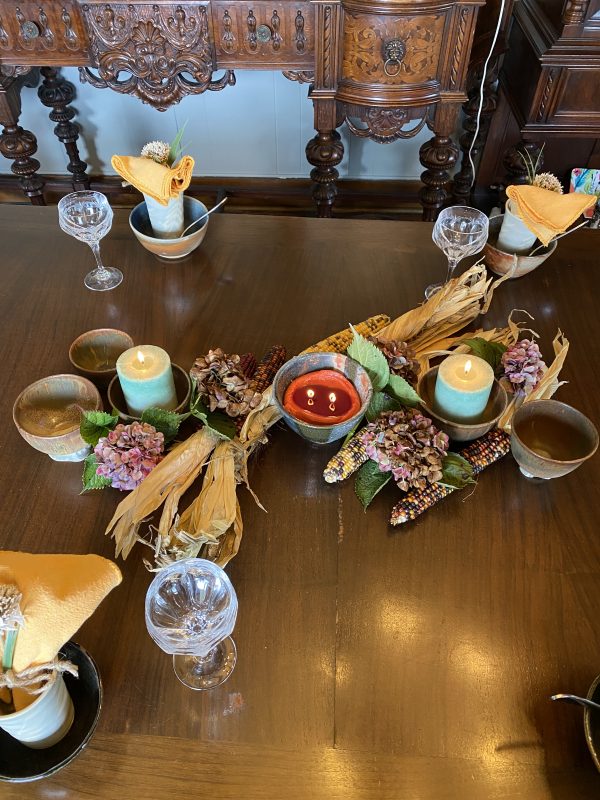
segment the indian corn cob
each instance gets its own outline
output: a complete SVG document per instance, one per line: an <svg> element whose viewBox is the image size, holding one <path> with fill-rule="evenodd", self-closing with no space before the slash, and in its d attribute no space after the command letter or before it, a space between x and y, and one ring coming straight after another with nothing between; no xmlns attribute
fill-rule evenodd
<svg viewBox="0 0 600 800"><path fill-rule="evenodd" d="M335 352L344 353L350 345L353 339L353 335L352 331L349 327L333 335L304 350L303 353L318 352ZM390 318L385 315L376 315L356 325L355 330L362 335L366 337L374 334L389 324Z"/></svg>
<svg viewBox="0 0 600 800"><path fill-rule="evenodd" d="M411 491L406 494L393 508L390 523L395 526L413 520L455 490L435 482L424 489ZM483 437L467 445L459 454L472 465L474 475L477 474L507 454L510 448L510 437L500 429L495 429Z"/></svg>
<svg viewBox="0 0 600 800"><path fill-rule="evenodd" d="M259 363L253 377L254 389L257 392L264 392L273 381L275 375L286 359L286 349L280 345L275 345L268 350Z"/></svg>
<svg viewBox="0 0 600 800"><path fill-rule="evenodd" d="M325 481L329 483L334 483L345 479L351 475L364 463L369 459L366 453L366 447L362 442L357 433L341 448L339 452L330 459L323 473Z"/></svg>
<svg viewBox="0 0 600 800"><path fill-rule="evenodd" d="M257 368L258 364L256 358L253 353L246 353L240 356L240 362L239 366L245 377L249 380L253 378Z"/></svg>

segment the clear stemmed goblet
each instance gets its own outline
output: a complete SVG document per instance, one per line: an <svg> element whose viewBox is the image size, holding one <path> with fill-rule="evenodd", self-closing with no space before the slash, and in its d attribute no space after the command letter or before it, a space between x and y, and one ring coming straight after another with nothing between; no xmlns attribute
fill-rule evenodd
<svg viewBox="0 0 600 800"><path fill-rule="evenodd" d="M448 260L448 269L446 283L450 280L459 261L482 250L488 238L489 219L486 215L474 208L463 206L452 206L441 211L435 223L432 235L433 241L445 254ZM425 295L427 299L441 289L443 284L439 283L430 285L426 288Z"/></svg>
<svg viewBox="0 0 600 800"><path fill-rule="evenodd" d="M162 650L173 655L173 668L180 681L190 688L197 690L211 689L223 683L230 675L236 663L236 647L230 635L235 625L238 605L235 591L226 573L214 563L197 557L175 562L158 572L147 592L145 604L145 619L149 634Z"/></svg>
<svg viewBox="0 0 600 800"><path fill-rule="evenodd" d="M87 274L84 281L87 288L96 291L103 291L115 288L123 281L123 275L119 269L103 266L100 255L99 242L110 230L112 223L113 213L106 196L99 192L91 191L78 191L65 196L58 202L59 224L64 232L86 243L91 247L97 262L96 268Z"/></svg>

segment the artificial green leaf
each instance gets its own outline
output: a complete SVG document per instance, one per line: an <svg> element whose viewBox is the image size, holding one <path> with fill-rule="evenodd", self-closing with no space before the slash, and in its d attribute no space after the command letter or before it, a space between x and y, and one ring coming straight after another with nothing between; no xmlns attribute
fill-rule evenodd
<svg viewBox="0 0 600 800"><path fill-rule="evenodd" d="M443 476L439 483L454 489L461 489L470 484L474 484L473 469L470 463L457 453L448 452L442 462L442 470Z"/></svg>
<svg viewBox="0 0 600 800"><path fill-rule="evenodd" d="M355 492L365 511L368 507L374 498L389 481L392 476L390 472L385 473L380 471L377 463L371 460L367 460L360 468L356 474L355 483Z"/></svg>
<svg viewBox="0 0 600 800"><path fill-rule="evenodd" d="M101 489L111 486L111 480L106 477L97 475L96 472L98 465L96 454L92 453L84 460L84 468L82 478L83 488L82 493L90 490Z"/></svg>
<svg viewBox="0 0 600 800"><path fill-rule="evenodd" d="M366 412L366 417L369 422L373 422L380 414L386 411L396 410L401 407L401 403L396 399L384 392L374 392Z"/></svg>
<svg viewBox="0 0 600 800"><path fill-rule="evenodd" d="M368 374L372 384L374 391L379 391L387 385L390 376L389 365L384 355L377 347L356 331L352 325L350 327L353 332L354 336L353 340L347 350L348 356L361 364Z"/></svg>
<svg viewBox="0 0 600 800"><path fill-rule="evenodd" d="M500 365L503 353L507 350L506 346L500 343L494 342L490 342L480 337L476 337L463 340L459 343L469 346L472 352L479 357L483 359L492 366L495 372Z"/></svg>
<svg viewBox="0 0 600 800"><path fill-rule="evenodd" d="M168 162L169 166L172 166L179 156L181 148L181 141L187 124L187 120L181 129L177 133L175 138L171 144L168 157Z"/></svg>
<svg viewBox="0 0 600 800"><path fill-rule="evenodd" d="M356 433L362 423L362 416L361 418L348 434L346 436L343 441L342 445L340 449L346 446Z"/></svg>
<svg viewBox="0 0 600 800"><path fill-rule="evenodd" d="M403 378L397 375L391 374L387 386L385 387L386 393L390 395L403 405L410 406L415 406L421 402L421 399L413 387Z"/></svg>
<svg viewBox="0 0 600 800"><path fill-rule="evenodd" d="M209 428L221 436L227 439L233 439L236 434L236 425L234 420L225 414L220 412L209 412L207 416L207 421L206 423Z"/></svg>
<svg viewBox="0 0 600 800"><path fill-rule="evenodd" d="M158 431L163 433L166 442L170 442L174 439L178 432L181 421L187 417L187 415L180 415L168 410L157 408L151 408L145 410L142 414L140 421L151 425Z"/></svg>
<svg viewBox="0 0 600 800"><path fill-rule="evenodd" d="M98 442L100 438L107 436L110 431L114 428L118 421L118 415L112 415L102 411L87 411L83 413L80 425L80 432L81 436L86 443L95 446Z"/></svg>

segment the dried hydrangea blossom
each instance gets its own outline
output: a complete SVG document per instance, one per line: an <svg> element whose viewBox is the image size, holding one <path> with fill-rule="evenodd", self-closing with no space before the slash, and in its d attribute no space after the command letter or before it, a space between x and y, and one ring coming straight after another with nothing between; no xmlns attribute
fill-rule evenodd
<svg viewBox="0 0 600 800"><path fill-rule="evenodd" d="M100 439L94 450L98 463L96 474L111 480L111 487L126 491L135 489L161 460L164 448L164 435L147 423L135 422L128 425L119 424L107 436Z"/></svg>
<svg viewBox="0 0 600 800"><path fill-rule="evenodd" d="M522 339L509 347L502 355L502 367L506 378L510 381L512 389L515 394L528 395L534 390L543 376L546 366L538 346L533 340Z"/></svg>
<svg viewBox="0 0 600 800"><path fill-rule="evenodd" d="M563 194L563 188L559 179L551 173L545 172L547 173L541 173L535 176L532 182L532 185L555 192L559 194Z"/></svg>
<svg viewBox="0 0 600 800"><path fill-rule="evenodd" d="M391 373L399 376L405 379L411 386L415 386L417 382L419 371L419 365L414 352L407 343L381 339L375 336L368 336L368 340L374 344L383 354L388 362Z"/></svg>
<svg viewBox="0 0 600 800"><path fill-rule="evenodd" d="M219 347L196 359L190 373L191 378L195 383L199 398L210 411L222 410L228 415L233 418L245 415L258 406L262 398L262 394L254 390L254 382L246 377L242 369L239 355L234 354L230 355L224 353Z"/></svg>
<svg viewBox="0 0 600 800"><path fill-rule="evenodd" d="M442 462L448 450L449 442L448 436L433 425L431 420L416 409L406 408L382 413L374 422L368 424L359 435L360 439L365 446L368 457L377 463L381 472L390 472L398 486L405 491L411 488L422 489L442 478Z"/></svg>
<svg viewBox="0 0 600 800"><path fill-rule="evenodd" d="M152 141L143 146L141 152L141 156L152 160L160 164L168 165L170 149L170 145L168 143L161 141Z"/></svg>

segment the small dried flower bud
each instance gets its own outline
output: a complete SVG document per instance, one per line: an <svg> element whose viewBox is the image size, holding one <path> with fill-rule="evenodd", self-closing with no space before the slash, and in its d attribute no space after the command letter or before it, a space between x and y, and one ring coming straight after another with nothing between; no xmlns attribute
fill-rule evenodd
<svg viewBox="0 0 600 800"><path fill-rule="evenodd" d="M502 355L502 365L505 377L509 380L514 393L522 395L528 395L536 388L546 369L546 365L543 359L537 343L532 340L522 339L509 347Z"/></svg>
<svg viewBox="0 0 600 800"><path fill-rule="evenodd" d="M160 164L168 165L170 146L168 143L161 141L152 141L143 146L141 152L141 156L152 160Z"/></svg>

